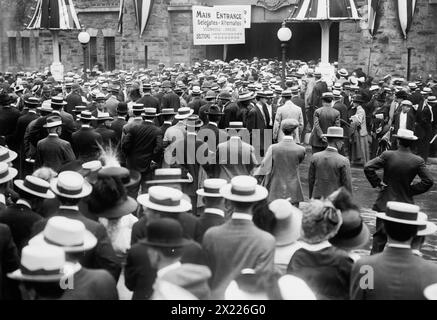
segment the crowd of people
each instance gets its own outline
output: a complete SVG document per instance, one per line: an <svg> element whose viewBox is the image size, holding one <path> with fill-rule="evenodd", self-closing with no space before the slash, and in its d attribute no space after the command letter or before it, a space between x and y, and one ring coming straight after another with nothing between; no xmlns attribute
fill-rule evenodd
<svg viewBox="0 0 437 320"><path fill-rule="evenodd" d="M89 300L145 299L158 300L208 300L423 299L436 299L437 265L422 258L421 249L428 236L436 232L437 228L414 202L414 196L430 191L434 183L427 164L437 132L437 82L431 78L411 82L391 74L377 81L359 69L350 72L334 63L331 74L324 74L314 62L288 61L285 80L277 61L255 58L251 60L203 61L190 66L179 64L169 67L159 63L158 69L120 70L109 72L72 70L59 82L50 73L24 72L0 74L0 300L42 299ZM361 256L371 241L370 231L360 214L360 205L353 197L351 166L361 167L371 186L380 192L375 205L376 227L370 256ZM301 163L308 157L309 200L303 195Z"/></svg>

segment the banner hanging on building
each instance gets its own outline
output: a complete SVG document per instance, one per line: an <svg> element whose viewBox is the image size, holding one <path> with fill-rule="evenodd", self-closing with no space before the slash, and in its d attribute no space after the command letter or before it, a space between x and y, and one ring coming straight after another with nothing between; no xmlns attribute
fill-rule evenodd
<svg viewBox="0 0 437 320"><path fill-rule="evenodd" d="M244 10L241 8L237 8L234 6L227 6L227 8L222 7L220 8L214 7L194 6L192 7L193 19L193 35L194 45L213 45L236 44L245 44L245 27Z"/></svg>
<svg viewBox="0 0 437 320"><path fill-rule="evenodd" d="M368 0L368 26L369 32L373 38L375 36L379 27L380 14L379 9L380 4L380 0Z"/></svg>
<svg viewBox="0 0 437 320"><path fill-rule="evenodd" d="M242 9L244 12L245 28L248 29L251 27L251 5L236 5L232 6L228 5L224 5L222 6L213 6L219 10L222 9L227 9L231 7L233 9L231 10L238 9L236 10Z"/></svg>
<svg viewBox="0 0 437 320"><path fill-rule="evenodd" d="M407 35L409 30L410 30L415 12L416 4L416 0L398 0L397 3L398 18L399 22L403 35L404 39L407 39Z"/></svg>

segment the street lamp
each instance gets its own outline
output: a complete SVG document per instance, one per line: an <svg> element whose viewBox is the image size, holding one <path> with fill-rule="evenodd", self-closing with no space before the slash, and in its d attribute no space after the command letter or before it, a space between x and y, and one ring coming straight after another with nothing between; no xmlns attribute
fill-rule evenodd
<svg viewBox="0 0 437 320"><path fill-rule="evenodd" d="M285 79L286 75L285 71L286 67L286 53L287 43L292 37L292 32L287 26L286 28L286 23L285 20L282 24L282 27L278 30L277 35L278 39L281 41L282 55L282 85L285 90Z"/></svg>
<svg viewBox="0 0 437 320"><path fill-rule="evenodd" d="M83 51L84 67L83 71L84 75L86 75L86 71L88 68L88 67L87 46L90 41L90 35L88 32L84 31L81 31L78 36L78 40L82 45Z"/></svg>

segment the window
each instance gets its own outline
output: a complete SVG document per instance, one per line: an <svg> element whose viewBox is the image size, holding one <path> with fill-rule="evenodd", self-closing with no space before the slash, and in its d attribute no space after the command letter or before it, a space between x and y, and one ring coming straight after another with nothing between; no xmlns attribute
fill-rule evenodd
<svg viewBox="0 0 437 320"><path fill-rule="evenodd" d="M105 69L111 71L115 69L115 37L105 37L104 40L105 60Z"/></svg>
<svg viewBox="0 0 437 320"><path fill-rule="evenodd" d="M91 70L97 63L97 37L92 37L90 38L89 47L89 64Z"/></svg>
<svg viewBox="0 0 437 320"><path fill-rule="evenodd" d="M148 66L148 48L149 47L145 46L145 67L147 70Z"/></svg>
<svg viewBox="0 0 437 320"><path fill-rule="evenodd" d="M23 37L21 38L22 44L22 49L23 61L23 65L26 67L30 66L30 38L28 37Z"/></svg>
<svg viewBox="0 0 437 320"><path fill-rule="evenodd" d="M12 66L17 64L17 52L16 48L17 46L17 42L15 37L9 37L8 39L9 57L9 64L12 65Z"/></svg>

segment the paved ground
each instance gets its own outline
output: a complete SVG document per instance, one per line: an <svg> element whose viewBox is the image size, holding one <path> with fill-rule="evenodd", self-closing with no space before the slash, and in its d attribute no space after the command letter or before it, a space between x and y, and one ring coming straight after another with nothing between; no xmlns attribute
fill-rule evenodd
<svg viewBox="0 0 437 320"><path fill-rule="evenodd" d="M377 197L377 190L372 188L364 175L363 168L352 168L352 180L354 197L362 208L363 218L370 227L372 233L374 232L375 220L374 212L371 209ZM437 159L430 159L428 167L436 184L429 192L415 198L416 204L420 206L422 211L426 213L432 221L437 222ZM437 260L437 235L429 237L429 238L423 249L426 258L430 259ZM311 155L311 151L307 150L308 154L301 168L301 179L303 186L306 199L308 199L308 176L309 160Z"/></svg>

